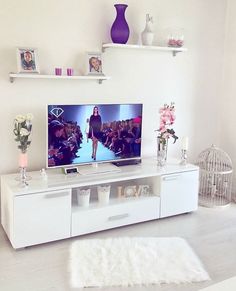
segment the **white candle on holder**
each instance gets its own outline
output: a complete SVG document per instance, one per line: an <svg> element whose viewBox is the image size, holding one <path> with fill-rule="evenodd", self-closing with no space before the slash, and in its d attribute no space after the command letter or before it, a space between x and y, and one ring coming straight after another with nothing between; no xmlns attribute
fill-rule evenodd
<svg viewBox="0 0 236 291"><path fill-rule="evenodd" d="M188 150L189 141L188 136L187 138L186 136L182 138L182 150Z"/></svg>

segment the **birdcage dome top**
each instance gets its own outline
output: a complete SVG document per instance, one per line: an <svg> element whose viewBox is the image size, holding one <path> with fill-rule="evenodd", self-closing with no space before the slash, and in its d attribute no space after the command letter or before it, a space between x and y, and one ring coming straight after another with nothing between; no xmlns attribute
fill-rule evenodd
<svg viewBox="0 0 236 291"><path fill-rule="evenodd" d="M205 170L211 172L226 173L230 173L233 169L232 162L228 154L219 148L214 145L213 145L209 148L208 148L200 153L197 160L196 164L200 167L201 170Z"/></svg>

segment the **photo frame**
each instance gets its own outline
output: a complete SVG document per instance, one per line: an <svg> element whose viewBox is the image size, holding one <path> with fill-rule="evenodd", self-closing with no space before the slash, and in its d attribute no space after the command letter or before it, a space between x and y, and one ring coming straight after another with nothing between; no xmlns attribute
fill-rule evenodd
<svg viewBox="0 0 236 291"><path fill-rule="evenodd" d="M16 49L17 57L17 69L18 73L40 73L38 59L38 52L36 48L20 47Z"/></svg>
<svg viewBox="0 0 236 291"><path fill-rule="evenodd" d="M87 55L87 74L90 75L104 75L102 71L102 54L99 52L88 52Z"/></svg>
<svg viewBox="0 0 236 291"><path fill-rule="evenodd" d="M150 194L150 186L148 185L140 185L141 189L140 194L142 196L149 196Z"/></svg>

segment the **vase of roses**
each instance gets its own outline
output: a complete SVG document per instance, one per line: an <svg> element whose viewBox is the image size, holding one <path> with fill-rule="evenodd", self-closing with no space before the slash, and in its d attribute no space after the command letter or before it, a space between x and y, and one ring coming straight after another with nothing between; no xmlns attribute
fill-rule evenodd
<svg viewBox="0 0 236 291"><path fill-rule="evenodd" d="M20 182L22 187L28 186L27 180L31 179L26 174L26 169L28 165L28 163L27 150L31 143L30 139L30 135L32 130L32 124L33 114L29 113L25 115L17 115L14 120L14 127L13 132L15 136L15 140L18 144L18 149L20 150L19 155L19 159L20 177L16 177Z"/></svg>
<svg viewBox="0 0 236 291"><path fill-rule="evenodd" d="M173 102L172 101L170 105L166 104L165 103L163 107L161 107L159 111L160 115L160 126L158 130L157 141L157 165L161 167L165 165L167 160L168 142L169 138L173 138L175 143L178 138L175 134L175 132L173 128L172 127L174 124L176 118L175 115L175 106Z"/></svg>

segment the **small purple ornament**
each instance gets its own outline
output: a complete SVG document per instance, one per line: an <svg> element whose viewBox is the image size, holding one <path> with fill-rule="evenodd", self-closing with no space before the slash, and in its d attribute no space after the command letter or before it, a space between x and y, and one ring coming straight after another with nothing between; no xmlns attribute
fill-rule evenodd
<svg viewBox="0 0 236 291"><path fill-rule="evenodd" d="M73 69L71 68L67 68L67 75L69 76L73 76Z"/></svg>
<svg viewBox="0 0 236 291"><path fill-rule="evenodd" d="M115 4L116 12L117 13L116 18L111 28L111 38L114 44L115 43L126 44L128 40L130 31L129 32L129 27L127 21L126 23L125 14L126 8L129 6L125 4Z"/></svg>
<svg viewBox="0 0 236 291"><path fill-rule="evenodd" d="M62 75L62 68L55 68L55 75Z"/></svg>

